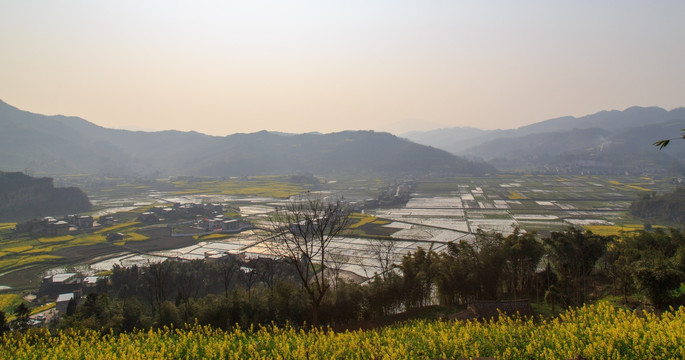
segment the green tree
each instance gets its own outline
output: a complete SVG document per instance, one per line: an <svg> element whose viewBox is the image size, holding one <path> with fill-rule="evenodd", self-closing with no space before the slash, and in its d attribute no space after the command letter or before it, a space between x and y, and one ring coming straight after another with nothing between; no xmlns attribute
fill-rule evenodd
<svg viewBox="0 0 685 360"><path fill-rule="evenodd" d="M135 329L139 329L143 328L141 321L143 316L143 311L142 306L137 298L131 297L133 298L124 299L122 309L122 317L123 317L121 326L123 331L131 332Z"/></svg>
<svg viewBox="0 0 685 360"><path fill-rule="evenodd" d="M576 228L570 228L563 232L552 232L550 238L545 239L553 269L558 277L558 286L561 293L565 295L568 305L578 305L585 302L590 289L591 281L590 275L594 269L597 262L605 252L609 238L582 231Z"/></svg>
<svg viewBox="0 0 685 360"><path fill-rule="evenodd" d="M4 311L0 310L0 336L2 336L2 334L8 331L9 331L9 324L8 326L6 315Z"/></svg>
<svg viewBox="0 0 685 360"><path fill-rule="evenodd" d="M675 302L674 291L679 288L681 284L685 282L685 233L672 229L668 232L658 229L653 232L640 232L632 237L632 241L637 250L639 256L631 265L633 275L639 289L643 290L650 301L655 307L662 308Z"/></svg>
<svg viewBox="0 0 685 360"><path fill-rule="evenodd" d="M468 300L477 297L479 286L477 279L476 268L476 255L472 246L467 242L463 240L458 243L452 242L448 243L448 250L440 255L439 264L436 274L436 283L441 304L446 305L455 305L467 302Z"/></svg>
<svg viewBox="0 0 685 360"><path fill-rule="evenodd" d="M151 297L151 302L153 307L166 300L167 300L168 292L172 276L172 263L167 259L166 261L149 265L146 270L143 277L146 281Z"/></svg>
<svg viewBox="0 0 685 360"><path fill-rule="evenodd" d="M537 234L533 232L527 233L521 233L518 226L515 231L504 239L504 244L506 251L506 263L504 271L504 276L508 282L507 290L513 293L514 297L532 294L535 283L535 276L538 264L541 258L544 254L544 246L537 238Z"/></svg>
<svg viewBox="0 0 685 360"><path fill-rule="evenodd" d="M399 267L403 275L403 290L405 298L405 304L406 308L422 307L429 304L431 296L433 283L435 277L437 254L430 249L427 251L420 247L412 254L408 254L404 256Z"/></svg>
<svg viewBox="0 0 685 360"><path fill-rule="evenodd" d="M72 297L69 301L67 305L66 314L66 316L70 316L74 315L77 309L77 304L76 299Z"/></svg>
<svg viewBox="0 0 685 360"><path fill-rule="evenodd" d="M28 323L30 314L30 310L26 304L23 302L16 307L14 312L15 318L12 323L13 327L14 328L21 331L28 329Z"/></svg>
<svg viewBox="0 0 685 360"><path fill-rule="evenodd" d="M159 304L157 314L157 325L161 327L166 326L180 328L183 324L180 318L177 307L173 303L169 301L165 301ZM224 326L227 324L223 323L224 324L211 324L217 327L220 325ZM209 318L215 318L214 316Z"/></svg>
<svg viewBox="0 0 685 360"><path fill-rule="evenodd" d="M654 258L647 260L643 260L636 263L635 276L640 287L645 290L649 299L655 307L662 308L672 303L673 300L672 291L677 288L685 281L685 277L682 271L675 267L669 259L659 258Z"/></svg>
<svg viewBox="0 0 685 360"><path fill-rule="evenodd" d="M607 274L611 280L611 284L615 291L623 297L624 302L628 303L628 295L634 292L635 288L635 280L634 276L635 268L635 262L639 260L640 256L636 241L636 237L631 236L614 237L611 242L607 245L607 251L602 261Z"/></svg>
<svg viewBox="0 0 685 360"><path fill-rule="evenodd" d="M405 301L406 295L403 290L403 278L395 272L388 272L385 277L379 276L375 276L368 285L367 292L368 312L364 315L372 317L381 317L396 313L402 309Z"/></svg>
<svg viewBox="0 0 685 360"><path fill-rule="evenodd" d="M485 232L478 229L474 243L474 248L476 253L477 277L480 287L479 299L496 299L498 296L498 291L503 271L507 258L507 249L504 242L504 238L501 233Z"/></svg>

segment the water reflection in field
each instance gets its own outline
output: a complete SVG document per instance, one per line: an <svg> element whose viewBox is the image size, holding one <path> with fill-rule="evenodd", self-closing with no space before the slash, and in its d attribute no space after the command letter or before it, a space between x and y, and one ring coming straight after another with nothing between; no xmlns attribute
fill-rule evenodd
<svg viewBox="0 0 685 360"><path fill-rule="evenodd" d="M390 208L365 209L366 214L375 216L388 223L379 226L384 230L382 236L390 236L395 242L392 257L395 262L400 262L403 255L420 248L444 251L448 241L472 241L477 230L500 232L506 235L511 233L515 227L521 227L523 231L542 230L562 230L568 226L611 225L620 221L625 215L630 199L635 196L636 190L620 186L598 178L578 177L563 179L552 176L512 176L484 178L458 178L452 183L437 183L431 188L430 184L412 194L405 206ZM223 239L202 240L193 246L141 255L131 254L97 264L104 269L114 263L133 264L157 261L167 258L196 259L221 251L242 252L256 256L273 254L272 248L266 240L267 233L251 232ZM271 211L286 200L264 197L209 195L176 195L157 193L148 197L160 201L185 203L189 202L202 203L214 202L237 203L241 216L258 224ZM373 249L373 236L378 234L368 234L372 237L343 237L334 239L330 251L341 255L344 260L342 268L362 276L370 275L380 270ZM624 178L620 183L630 183ZM135 202L141 199L127 199Z"/></svg>

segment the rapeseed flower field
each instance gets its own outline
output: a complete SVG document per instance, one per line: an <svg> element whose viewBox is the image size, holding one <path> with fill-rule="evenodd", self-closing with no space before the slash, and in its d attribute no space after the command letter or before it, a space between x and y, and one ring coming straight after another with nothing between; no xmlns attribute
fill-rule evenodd
<svg viewBox="0 0 685 360"><path fill-rule="evenodd" d="M561 316L550 320L534 319L522 319L502 316L499 320L485 322L465 321L449 322L418 320L373 330L337 332L326 329L301 330L290 327L281 328L273 326L225 331L204 326L191 326L185 329L166 328L122 334L104 334L91 330L58 330L51 332L45 330L5 334L0 347L0 358L11 359L246 359L402 359L465 358L481 356L490 356L500 359L571 359L579 355L591 359L685 359L685 307L659 315L622 309L604 302L569 310Z"/></svg>

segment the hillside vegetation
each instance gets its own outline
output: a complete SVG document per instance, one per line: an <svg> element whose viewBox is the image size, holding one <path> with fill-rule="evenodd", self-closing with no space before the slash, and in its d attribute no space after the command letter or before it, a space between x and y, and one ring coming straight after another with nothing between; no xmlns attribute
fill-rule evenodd
<svg viewBox="0 0 685 360"><path fill-rule="evenodd" d="M488 164L468 161L442 150L414 143L387 133L368 131L348 131L326 134L313 133L301 134L283 134L264 131L250 134L235 134L224 137L177 131L139 132L104 128L77 117L45 116L20 110L0 101L0 165L0 169L22 170L29 167L32 171L54 174L78 174L85 173L117 177L133 175L157 178L162 175L221 176L236 176L286 174L309 172L320 174L423 174L427 173L474 174L492 173L496 170Z"/></svg>
<svg viewBox="0 0 685 360"><path fill-rule="evenodd" d="M500 170L513 169L525 169L548 173L585 174L605 174L681 172L685 170L684 156L685 148L680 144L659 151L651 144L659 140L670 138L685 126L685 108L679 108L668 111L657 107L632 107L621 111L604 111L577 118L569 116L548 120L509 130L481 130L469 128L455 128L409 133L405 137L418 143L433 146L458 155L482 158Z"/></svg>
<svg viewBox="0 0 685 360"><path fill-rule="evenodd" d="M63 188L54 188L53 178L34 178L18 172L12 173L0 172L0 221L15 221L35 217L40 217L50 215L76 213L89 210L92 206L86 194L81 190L75 187Z"/></svg>
<svg viewBox="0 0 685 360"><path fill-rule="evenodd" d="M685 224L685 188L679 188L673 192L660 195L652 193L644 193L630 205L630 210L633 215L646 219L675 224Z"/></svg>

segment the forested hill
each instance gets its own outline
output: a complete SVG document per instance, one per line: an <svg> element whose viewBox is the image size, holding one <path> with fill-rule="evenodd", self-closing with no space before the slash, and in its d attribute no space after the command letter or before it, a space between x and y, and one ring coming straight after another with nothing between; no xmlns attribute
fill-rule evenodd
<svg viewBox="0 0 685 360"><path fill-rule="evenodd" d="M341 173L361 174L378 172L388 174L398 173L411 174L442 173L455 174L481 174L496 171L490 165L468 161L444 151L402 139L388 133L369 131L349 131L327 134L303 134L286 136L263 131L251 134L234 134L223 139L220 147L223 151L206 154L202 160L194 164L194 173L212 175L245 175L252 174L285 173L296 171L307 171L330 174Z"/></svg>
<svg viewBox="0 0 685 360"><path fill-rule="evenodd" d="M297 135L273 133L265 131L249 134L236 134L224 137L206 135L194 132L165 131L157 132L130 131L104 128L80 118L73 117L40 115L20 110L0 101L0 169L18 171L28 168L33 171L54 174L86 173L117 176L126 175L146 176L183 175L241 176L306 172L323 173L367 174L379 172L389 174L424 174L429 173L452 174L482 174L496 171L491 165L468 161L442 150L412 142L387 133L368 131L349 131L327 134L310 133Z"/></svg>
<svg viewBox="0 0 685 360"><path fill-rule="evenodd" d="M36 217L52 215L63 215L85 211L91 209L91 204L86 195L83 191L75 187L63 188L54 188L53 178L34 178L18 172L0 172L0 221L18 221Z"/></svg>
<svg viewBox="0 0 685 360"><path fill-rule="evenodd" d="M685 172L685 144L675 144L659 151L652 145L655 141L676 137L685 126L685 107L668 110L656 107L632 107L621 111L605 111L577 118L570 116L547 120L516 129L504 130L482 130L470 128L456 128L435 130L422 133L415 132L403 135L410 140L442 149L461 156L470 156L484 159L499 169L521 169L557 173L578 173L603 174Z"/></svg>
<svg viewBox="0 0 685 360"><path fill-rule="evenodd" d="M653 220L678 225L685 225L685 188L677 188L674 192L661 195L657 195L653 193L644 193L630 205L631 214L649 220Z"/></svg>

